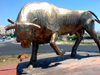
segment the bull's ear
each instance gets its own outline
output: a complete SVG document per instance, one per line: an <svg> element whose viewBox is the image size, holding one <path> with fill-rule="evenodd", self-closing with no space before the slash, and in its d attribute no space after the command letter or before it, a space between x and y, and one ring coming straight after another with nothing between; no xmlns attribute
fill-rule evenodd
<svg viewBox="0 0 100 75"><path fill-rule="evenodd" d="M37 22L37 18L34 18L32 21L33 24L36 20Z"/></svg>
<svg viewBox="0 0 100 75"><path fill-rule="evenodd" d="M11 24L7 26L4 28L7 30L13 29L17 29L16 28L15 24Z"/></svg>

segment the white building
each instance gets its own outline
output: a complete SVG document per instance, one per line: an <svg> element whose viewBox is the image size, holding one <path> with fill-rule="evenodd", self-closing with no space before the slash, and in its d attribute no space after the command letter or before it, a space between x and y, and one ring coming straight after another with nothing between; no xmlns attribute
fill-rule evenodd
<svg viewBox="0 0 100 75"><path fill-rule="evenodd" d="M14 34L15 29L14 31L14 29L8 30L6 33L5 27L7 26L3 25L0 25L0 34L4 35L7 34Z"/></svg>
<svg viewBox="0 0 100 75"><path fill-rule="evenodd" d="M0 25L0 34L5 35L5 26L4 25Z"/></svg>

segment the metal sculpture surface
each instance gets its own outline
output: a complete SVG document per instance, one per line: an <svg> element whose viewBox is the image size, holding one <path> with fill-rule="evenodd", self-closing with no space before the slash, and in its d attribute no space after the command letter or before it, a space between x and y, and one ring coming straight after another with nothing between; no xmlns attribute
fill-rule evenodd
<svg viewBox="0 0 100 75"><path fill-rule="evenodd" d="M21 46L25 48L31 47L30 46L32 41L32 54L29 65L35 64L34 63L37 59L37 55L39 44L50 43L50 46L53 48L57 55L63 55L65 52L57 47L55 43L57 39L60 35L70 34L70 35L74 34L78 37L72 49L71 57L72 55L72 57L76 55L76 50L80 43L82 39L82 35L84 34L84 30L85 30L92 36L98 47L100 52L100 42L95 33L94 28L94 23L95 21L99 23L100 23L100 21L96 15L92 12L88 10L74 10L61 8L46 2L39 2L35 3L30 3L24 6L21 10L17 18L16 22L10 19L7 20L11 23L12 23L11 25L7 26L6 30L13 29L15 29L16 33L16 38L21 42ZM97 19L95 19L92 17L93 16Z"/></svg>

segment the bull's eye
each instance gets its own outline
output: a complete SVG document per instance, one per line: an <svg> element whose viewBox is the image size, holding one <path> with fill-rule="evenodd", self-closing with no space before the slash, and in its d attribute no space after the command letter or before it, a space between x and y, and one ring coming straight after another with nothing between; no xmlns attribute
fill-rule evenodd
<svg viewBox="0 0 100 75"><path fill-rule="evenodd" d="M27 40L23 40L24 43L28 41Z"/></svg>

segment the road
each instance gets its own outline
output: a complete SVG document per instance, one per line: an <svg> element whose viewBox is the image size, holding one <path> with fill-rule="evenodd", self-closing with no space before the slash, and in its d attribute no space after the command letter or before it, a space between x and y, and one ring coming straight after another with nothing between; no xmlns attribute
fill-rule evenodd
<svg viewBox="0 0 100 75"><path fill-rule="evenodd" d="M0 43L0 56L11 55L13 55L23 53L31 53L31 51L32 47L28 48L22 48L20 45L20 43L18 43L14 40L10 40L5 42ZM99 50L97 46L93 45L81 45L78 47L78 51L82 52L80 51L84 52L82 51L89 52L98 52ZM39 47L39 51L37 52L54 52L54 50L47 44L43 44L45 45L40 45ZM73 45L58 45L58 47L63 49L67 52L70 52L72 48Z"/></svg>

